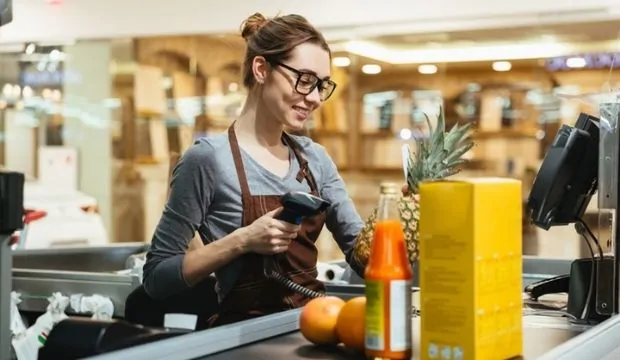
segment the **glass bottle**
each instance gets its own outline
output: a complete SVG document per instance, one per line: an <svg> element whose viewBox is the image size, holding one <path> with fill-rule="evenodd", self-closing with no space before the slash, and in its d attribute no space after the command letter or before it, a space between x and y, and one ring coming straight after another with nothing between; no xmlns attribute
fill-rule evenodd
<svg viewBox="0 0 620 360"><path fill-rule="evenodd" d="M395 359L410 359L412 355L412 307L411 302L412 270L408 259L405 238L399 215L398 202L401 189L399 185L392 183L382 183L373 241L371 245L369 260L365 272L365 293L366 297L365 340L366 355L372 358Z"/></svg>

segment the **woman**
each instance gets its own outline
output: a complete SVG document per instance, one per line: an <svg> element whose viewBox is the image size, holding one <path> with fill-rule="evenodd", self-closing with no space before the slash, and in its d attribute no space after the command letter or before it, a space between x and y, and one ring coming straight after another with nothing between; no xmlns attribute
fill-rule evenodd
<svg viewBox="0 0 620 360"><path fill-rule="evenodd" d="M323 147L304 137L289 135L282 129L301 130L309 117L334 91L336 84L330 79L331 59L330 49L322 35L301 15L289 15L268 19L257 13L245 21L242 30L247 46L243 69L243 82L250 92L241 114L226 133L200 139L183 155L173 172L170 195L162 217L156 229L144 268L144 284L146 292L155 299L163 299L182 292L215 272L220 303L219 314L210 321L210 325L221 325L301 306L310 300L264 275L265 255L284 254L277 263L279 272L299 284L316 291L324 290L323 284L316 279L317 250L315 244L324 223L331 232L349 262L355 238L363 227L363 221L357 213L333 162ZM332 204L325 213L304 220L299 226L274 219L280 211L280 196L289 191L302 191L321 196ZM206 246L185 252L189 243L197 230Z"/></svg>

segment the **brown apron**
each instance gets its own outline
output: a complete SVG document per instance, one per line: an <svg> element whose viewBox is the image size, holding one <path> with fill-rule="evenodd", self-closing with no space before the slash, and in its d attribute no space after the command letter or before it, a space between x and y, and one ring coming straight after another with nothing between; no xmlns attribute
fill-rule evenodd
<svg viewBox="0 0 620 360"><path fill-rule="evenodd" d="M221 301L218 314L208 319L209 327L223 325L304 306L310 299L290 290L274 280L267 278L264 274L265 261L272 261L273 257L252 253L243 256L243 271L232 289ZM322 213L313 217L304 219L299 234L291 243L287 252L279 256L276 266L280 273L298 284L315 291L324 292L325 288L323 283L317 279L317 250L315 243L325 223L326 214ZM247 226L268 212L280 206L281 195L251 195L233 123L228 130L228 136L241 189L243 213L242 218L242 226ZM318 196L318 188L306 161L301 154L298 144L283 132L283 142L292 149L300 167L297 179L300 183L305 178L311 190L311 194Z"/></svg>

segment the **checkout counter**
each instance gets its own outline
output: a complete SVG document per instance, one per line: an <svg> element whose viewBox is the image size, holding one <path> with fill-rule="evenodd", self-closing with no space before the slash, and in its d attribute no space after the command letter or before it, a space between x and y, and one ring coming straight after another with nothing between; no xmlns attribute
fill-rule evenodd
<svg viewBox="0 0 620 360"><path fill-rule="evenodd" d="M299 309L280 313L208 330L189 333L166 339L100 355L92 358L97 360L174 359L223 359L230 360L251 358L259 360L266 359L363 359L360 355L341 348L327 349L316 347L303 338L298 330ZM571 324L568 319L543 311L539 312L524 310L523 322L524 330L524 359L583 359L604 358L615 351L620 351L620 316L616 316L596 326ZM523 257L523 286L536 281L568 273L572 261L561 259L545 259L534 257ZM364 289L359 278L351 275L339 284L326 282L328 293L345 299L362 295ZM419 335L420 318L413 318L414 336ZM414 306L419 305L416 291L413 301ZM345 267L341 262L332 264ZM415 353L415 358L419 359L419 354Z"/></svg>
<svg viewBox="0 0 620 360"><path fill-rule="evenodd" d="M230 360L250 358L255 359L359 359L364 358L343 348L325 349L314 346L301 336L298 325L299 309L207 330L179 334L165 339L106 353L92 358L100 360L171 359L225 359ZM96 249L70 249L60 250L53 256L32 253L32 257L16 252L12 286L28 298L29 293L41 295L60 291L66 296L76 293L88 294L94 292L105 294L113 300L115 307L115 317L122 318L124 298L140 284L140 275L128 273L127 265L145 246L140 244L125 244ZM524 359L581 359L602 358L614 351L620 351L620 317L616 316L598 325L577 325L551 311L529 310L524 306L523 324L524 328ZM572 261L566 259L546 259L528 256L523 258L523 285L569 273ZM337 282L326 281L328 293L345 299L362 295L364 290L362 281L340 261L328 264L346 269L343 278ZM23 310L40 312L44 311L43 303L25 301ZM419 335L420 318L413 318L414 336ZM414 292L413 305L419 308L418 293ZM69 257L78 261L66 261Z"/></svg>

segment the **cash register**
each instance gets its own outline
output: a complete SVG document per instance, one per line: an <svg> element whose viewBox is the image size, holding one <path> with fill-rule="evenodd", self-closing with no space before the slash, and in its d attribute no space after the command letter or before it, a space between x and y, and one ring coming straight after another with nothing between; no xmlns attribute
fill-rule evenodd
<svg viewBox="0 0 620 360"><path fill-rule="evenodd" d="M544 159L532 186L527 205L530 212L530 220L537 227L547 230L555 226L573 225L576 231L586 243L590 251L590 257L573 260L570 273L534 283L525 287L525 292L534 300L548 294L567 293L568 298L566 310L568 318L579 323L597 323L608 318L617 311L616 287L614 281L617 271L616 254L604 250L600 238L596 236L584 219L586 209L597 192L599 216L611 216L616 219L618 199L618 150L619 146L617 124L619 106L610 103L608 107L602 104L599 118L584 113L580 114L574 126L564 125L560 128L545 155ZM611 232L609 244L620 244L618 240L617 221L612 221L616 230Z"/></svg>

